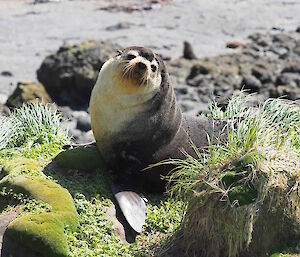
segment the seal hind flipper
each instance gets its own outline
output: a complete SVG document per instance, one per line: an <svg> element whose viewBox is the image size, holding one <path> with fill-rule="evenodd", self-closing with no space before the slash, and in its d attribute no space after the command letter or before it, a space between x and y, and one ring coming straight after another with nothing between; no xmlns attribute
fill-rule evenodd
<svg viewBox="0 0 300 257"><path fill-rule="evenodd" d="M128 186L125 186L115 181L114 183L113 181L111 188L112 188L112 192L114 196L117 201L120 208L125 218L128 223L132 228L132 229L138 233L141 233L143 225L145 225L146 213L146 205L144 199L143 201L143 197L133 190L129 189L128 190Z"/></svg>

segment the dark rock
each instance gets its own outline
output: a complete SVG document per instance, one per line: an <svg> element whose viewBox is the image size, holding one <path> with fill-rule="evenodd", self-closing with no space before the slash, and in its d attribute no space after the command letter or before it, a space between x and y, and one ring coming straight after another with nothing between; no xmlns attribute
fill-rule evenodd
<svg viewBox="0 0 300 257"><path fill-rule="evenodd" d="M275 97L284 97L288 99L295 100L299 100L300 98L300 88L294 84L291 84L287 85L280 85L276 87L276 92Z"/></svg>
<svg viewBox="0 0 300 257"><path fill-rule="evenodd" d="M293 52L297 54L299 56L300 56L300 44L298 44L293 50ZM299 58L300 57L298 57L298 58Z"/></svg>
<svg viewBox="0 0 300 257"><path fill-rule="evenodd" d="M129 29L132 24L128 22L122 22L118 23L115 25L110 26L106 27L106 30L109 31L115 31L125 29Z"/></svg>
<svg viewBox="0 0 300 257"><path fill-rule="evenodd" d="M12 95L7 99L6 105L10 107L18 107L22 106L23 103L28 102L32 102L39 101L45 103L50 103L51 99L47 92L42 84L37 83L29 81L19 81L16 88Z"/></svg>
<svg viewBox="0 0 300 257"><path fill-rule="evenodd" d="M241 85L243 89L249 90L251 93L259 91L261 87L262 86L260 81L255 77L251 75L244 75L243 78Z"/></svg>
<svg viewBox="0 0 300 257"><path fill-rule="evenodd" d="M292 85L294 84L300 87L300 74L298 73L292 73L286 72L279 75L276 80L276 85Z"/></svg>
<svg viewBox="0 0 300 257"><path fill-rule="evenodd" d="M296 32L300 33L300 25L298 28L297 26Z"/></svg>
<svg viewBox="0 0 300 257"><path fill-rule="evenodd" d="M13 76L12 72L8 71L4 70L6 71L2 71L1 74L3 76L8 77L12 77Z"/></svg>
<svg viewBox="0 0 300 257"><path fill-rule="evenodd" d="M120 47L116 45L107 43L89 40L77 45L70 46L68 45L64 45L58 49L56 53L50 55L45 58L37 72L37 76L39 80L45 87L52 99L60 105L68 105L74 108L86 108L88 104L90 95L99 71L103 64L109 57L113 56Z"/></svg>
<svg viewBox="0 0 300 257"><path fill-rule="evenodd" d="M204 75L198 74L200 75L198 75L193 78L188 80L187 83L189 86L196 87L202 87L207 88L209 83L209 82L206 76Z"/></svg>
<svg viewBox="0 0 300 257"><path fill-rule="evenodd" d="M87 114L88 115L80 116L77 120L77 129L79 129L79 130L87 132L87 131L91 130L91 123L89 115Z"/></svg>
<svg viewBox="0 0 300 257"><path fill-rule="evenodd" d="M190 73L187 78L187 80L193 78L198 75L200 74L205 75L210 73L211 69L211 67L210 67L204 63L200 63L195 65L191 68L191 69Z"/></svg>
<svg viewBox="0 0 300 257"><path fill-rule="evenodd" d="M187 87L182 87L178 88L175 88L175 91L177 95L185 95L189 92L188 91Z"/></svg>
<svg viewBox="0 0 300 257"><path fill-rule="evenodd" d="M282 73L286 72L295 73L300 73L300 62L298 63L290 63L286 66L283 68Z"/></svg>
<svg viewBox="0 0 300 257"><path fill-rule="evenodd" d="M197 58L193 50L193 48L191 44L192 43L186 42L188 41L184 41L183 57L184 58L190 60L197 59Z"/></svg>
<svg viewBox="0 0 300 257"><path fill-rule="evenodd" d="M267 83L272 81L272 77L269 71L268 70L268 69L261 67L256 66L252 68L252 75L258 79L262 83Z"/></svg>
<svg viewBox="0 0 300 257"><path fill-rule="evenodd" d="M289 42L294 41L294 38L289 35L288 35L284 33L281 33L273 35L272 40L272 41L276 43L276 42L280 43L285 44Z"/></svg>
<svg viewBox="0 0 300 257"><path fill-rule="evenodd" d="M265 47L272 44L272 40L269 35L265 35L260 33L255 33L251 35L248 38L252 40L255 43L260 46Z"/></svg>
<svg viewBox="0 0 300 257"><path fill-rule="evenodd" d="M242 48L245 47L245 44L241 42L237 41L229 41L226 43L226 47L229 48L234 49L238 48Z"/></svg>
<svg viewBox="0 0 300 257"><path fill-rule="evenodd" d="M60 2L60 0L34 0L33 4L40 4L45 3L56 2Z"/></svg>
<svg viewBox="0 0 300 257"><path fill-rule="evenodd" d="M288 53L288 49L287 48L276 45L272 45L269 50L274 53L278 55L284 55Z"/></svg>

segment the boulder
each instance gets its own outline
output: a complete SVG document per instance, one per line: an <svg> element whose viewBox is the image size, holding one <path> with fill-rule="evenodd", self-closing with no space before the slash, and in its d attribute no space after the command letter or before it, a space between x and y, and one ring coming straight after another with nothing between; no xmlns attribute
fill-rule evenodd
<svg viewBox="0 0 300 257"><path fill-rule="evenodd" d="M41 201L49 205L49 210L39 213L30 213L21 215L9 223L3 237L3 246L1 250L1 256L10 256L21 257L25 256L40 257L67 257L69 252L69 247L64 230L67 226L74 232L78 225L78 216L73 199L69 192L58 184L51 180L46 178L40 170L40 164L36 161L29 159L24 159L14 159L6 163L1 171L5 176L0 182L0 190L11 190L15 193L19 194L21 193L25 196ZM31 175L27 174L31 171Z"/></svg>
<svg viewBox="0 0 300 257"><path fill-rule="evenodd" d="M33 102L37 101L45 103L49 103L52 101L50 97L42 84L30 81L21 81L17 83L17 87L16 88L12 94L7 100L6 105L10 107L16 108L21 107L23 103L29 102Z"/></svg>
<svg viewBox="0 0 300 257"><path fill-rule="evenodd" d="M46 57L37 71L37 78L45 87L52 99L60 105L68 105L74 108L85 108L88 106L90 95L98 75L98 73L104 62L116 53L120 46L113 44L90 40L89 40L77 45L63 45L54 53Z"/></svg>
<svg viewBox="0 0 300 257"><path fill-rule="evenodd" d="M84 170L94 170L98 168L102 168L106 166L105 165L100 153L97 147L95 146L89 146L87 147L78 147L71 149L69 149L61 153L55 157L54 162L59 166L63 168L71 169Z"/></svg>

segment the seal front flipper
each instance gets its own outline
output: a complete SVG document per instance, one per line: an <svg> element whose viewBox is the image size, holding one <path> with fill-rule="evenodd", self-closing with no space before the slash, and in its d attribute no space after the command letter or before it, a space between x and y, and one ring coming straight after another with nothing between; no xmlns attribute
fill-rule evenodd
<svg viewBox="0 0 300 257"><path fill-rule="evenodd" d="M120 180L114 180L111 186L112 192L125 218L128 223L137 233L141 233L143 225L145 225L146 213L146 206L145 202L143 198L132 185L128 184L120 183Z"/></svg>

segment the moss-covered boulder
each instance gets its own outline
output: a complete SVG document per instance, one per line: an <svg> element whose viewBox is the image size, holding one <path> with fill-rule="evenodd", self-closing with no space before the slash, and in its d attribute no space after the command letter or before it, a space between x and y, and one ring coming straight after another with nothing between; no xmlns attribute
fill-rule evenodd
<svg viewBox="0 0 300 257"><path fill-rule="evenodd" d="M21 107L23 103L29 102L33 102L37 101L45 103L49 103L52 101L50 97L42 84L33 82L31 81L19 81L17 85L16 89L8 99L6 103L7 106L15 108L20 107Z"/></svg>
<svg viewBox="0 0 300 257"><path fill-rule="evenodd" d="M90 146L86 147L76 147L62 152L56 156L54 160L60 167L65 168L79 170L94 170L98 168L105 168L105 164L97 147L95 146Z"/></svg>
<svg viewBox="0 0 300 257"><path fill-rule="evenodd" d="M42 202L46 203L50 206L50 210L36 214L24 214L19 217L10 223L6 232L7 237L24 247L38 253L46 257L64 257L68 256L69 250L64 230L68 226L71 230L75 230L78 224L78 217L73 200L68 191L53 181L43 176L41 172L38 175L38 167L35 162L25 159L15 160L9 162L3 167L2 172L6 175L0 182L0 188L12 189L14 193L21 193L26 196ZM9 253L9 249L4 250Z"/></svg>

